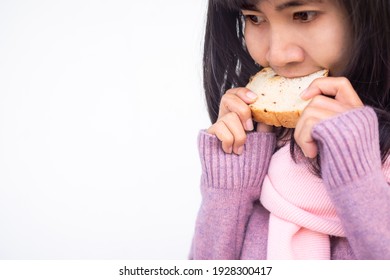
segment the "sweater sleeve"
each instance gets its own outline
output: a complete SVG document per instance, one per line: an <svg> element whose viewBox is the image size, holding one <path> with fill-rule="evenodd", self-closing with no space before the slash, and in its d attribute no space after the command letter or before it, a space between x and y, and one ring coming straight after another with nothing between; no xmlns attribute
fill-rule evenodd
<svg viewBox="0 0 390 280"><path fill-rule="evenodd" d="M271 133L260 133L256 132L248 133L243 153L239 156L234 154L227 154L223 152L220 141L216 137L201 130L199 137L199 150L202 168L201 186L202 202L198 213L190 256L190 259L239 259L244 238L246 226L253 208L254 201L258 200L260 195L260 188L268 167L275 145L275 135Z"/></svg>
<svg viewBox="0 0 390 280"><path fill-rule="evenodd" d="M313 130L313 138L317 140L321 158L322 177L340 218L347 238L355 255L359 259L390 259L390 188L382 171L379 143L379 133L377 116L371 107L363 107L345 113L317 124Z"/></svg>

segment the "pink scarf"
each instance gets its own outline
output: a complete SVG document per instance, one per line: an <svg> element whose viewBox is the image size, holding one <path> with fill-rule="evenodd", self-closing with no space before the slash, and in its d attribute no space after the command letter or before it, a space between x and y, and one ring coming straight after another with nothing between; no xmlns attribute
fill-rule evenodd
<svg viewBox="0 0 390 280"><path fill-rule="evenodd" d="M295 163L290 156L289 145L286 145L273 155L268 172L263 183L260 200L264 207L270 211L267 257L267 259L281 259L285 260L292 259L330 259L330 244L329 235L338 236L345 236L340 221L330 200L321 179L310 173L306 165L302 162Z"/></svg>

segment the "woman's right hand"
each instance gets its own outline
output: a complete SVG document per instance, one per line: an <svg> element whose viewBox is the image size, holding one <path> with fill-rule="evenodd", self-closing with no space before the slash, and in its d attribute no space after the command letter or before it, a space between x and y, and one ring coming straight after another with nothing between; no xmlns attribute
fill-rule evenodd
<svg viewBox="0 0 390 280"><path fill-rule="evenodd" d="M235 88L230 89L222 96L219 111L219 115L217 121L206 131L209 133L215 135L222 143L222 148L225 153L233 153L240 155L242 153L246 139L246 131L252 131L254 127L250 109L248 105L252 103L257 99L257 95L252 92L248 89L243 87ZM272 130L272 127L267 125L258 123L257 126L257 131L268 132Z"/></svg>

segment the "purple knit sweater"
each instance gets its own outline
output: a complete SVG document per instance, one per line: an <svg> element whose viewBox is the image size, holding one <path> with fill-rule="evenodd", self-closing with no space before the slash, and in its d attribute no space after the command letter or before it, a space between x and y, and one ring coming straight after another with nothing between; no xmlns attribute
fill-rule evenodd
<svg viewBox="0 0 390 280"><path fill-rule="evenodd" d="M321 160L323 182L340 218L347 238L331 237L331 259L390 259L390 188L388 184L390 180L390 159L382 167L379 148L378 123L375 112L369 107L356 109L317 124L313 130L313 136L318 143ZM271 133L248 133L244 151L240 156L223 153L219 139L201 130L199 137L199 149L202 167L201 187L202 201L195 227L190 259L266 259L269 212L259 202L261 186L275 148L275 135Z"/></svg>

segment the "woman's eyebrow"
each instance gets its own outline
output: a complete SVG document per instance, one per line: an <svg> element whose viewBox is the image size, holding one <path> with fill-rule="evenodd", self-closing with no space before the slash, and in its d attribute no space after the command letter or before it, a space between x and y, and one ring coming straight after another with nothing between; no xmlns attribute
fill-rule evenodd
<svg viewBox="0 0 390 280"><path fill-rule="evenodd" d="M281 11L285 9L293 7L297 7L305 5L309 3L315 2L320 3L324 2L321 0L293 0L291 1L287 1L289 2L282 3L276 6L275 10L277 11Z"/></svg>
<svg viewBox="0 0 390 280"><path fill-rule="evenodd" d="M320 0L290 0L276 6L275 9L276 11L280 11L293 7L297 7L309 4L310 3L321 3L324 1ZM243 10L245 10L261 12L260 8L259 10L259 4L263 1L261 0L259 1L258 1L257 5L251 4L244 4L242 7Z"/></svg>

